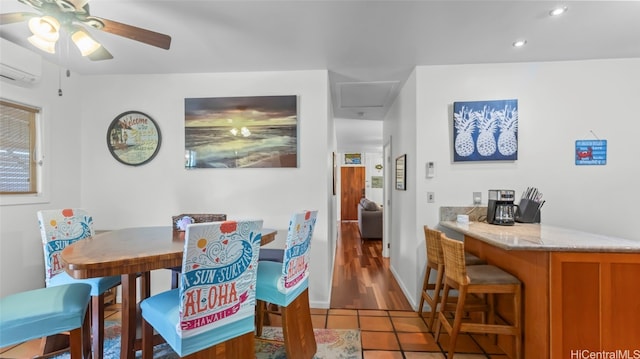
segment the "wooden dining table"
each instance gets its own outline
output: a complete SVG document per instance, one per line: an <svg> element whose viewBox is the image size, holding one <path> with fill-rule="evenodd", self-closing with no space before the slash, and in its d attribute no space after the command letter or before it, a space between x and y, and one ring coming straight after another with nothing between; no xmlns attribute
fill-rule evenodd
<svg viewBox="0 0 640 359"><path fill-rule="evenodd" d="M76 242L66 247L61 253L61 257L67 272L73 277L79 279L117 275L121 275L122 297L121 359L135 359L135 351L141 347L136 344L136 330L139 319L137 311L137 297L136 278L141 277L140 301L150 296L150 272L154 270L181 266L182 262L184 246L184 232L174 230L173 226L161 226L157 227L138 227L121 229L103 232ZM271 242L275 239L277 230L262 228L261 246Z"/></svg>

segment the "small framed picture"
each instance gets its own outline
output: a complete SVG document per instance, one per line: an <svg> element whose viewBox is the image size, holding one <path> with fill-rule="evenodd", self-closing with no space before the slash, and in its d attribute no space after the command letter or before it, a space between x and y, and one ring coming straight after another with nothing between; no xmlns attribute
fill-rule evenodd
<svg viewBox="0 0 640 359"><path fill-rule="evenodd" d="M405 154L396 158L396 190L406 190L406 154Z"/></svg>
<svg viewBox="0 0 640 359"><path fill-rule="evenodd" d="M361 155L360 153L348 153L344 155L344 163L347 165L357 165L362 164Z"/></svg>

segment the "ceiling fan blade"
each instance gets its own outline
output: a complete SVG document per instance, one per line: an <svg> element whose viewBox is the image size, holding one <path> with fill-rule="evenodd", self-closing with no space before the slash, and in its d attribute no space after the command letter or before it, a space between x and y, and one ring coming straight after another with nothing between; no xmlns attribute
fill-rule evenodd
<svg viewBox="0 0 640 359"><path fill-rule="evenodd" d="M91 54L86 56L91 60L94 61L98 61L112 59L113 57L111 53L102 46L99 47L101 48L99 48Z"/></svg>
<svg viewBox="0 0 640 359"><path fill-rule="evenodd" d="M93 17L103 23L104 27L101 30L154 46L168 50L170 48L171 40L170 36L152 31L110 20L104 19L105 18Z"/></svg>
<svg viewBox="0 0 640 359"><path fill-rule="evenodd" d="M0 14L0 25L2 25L26 21L33 17L40 16L38 15L33 13L21 12L16 12L14 13L10 13Z"/></svg>

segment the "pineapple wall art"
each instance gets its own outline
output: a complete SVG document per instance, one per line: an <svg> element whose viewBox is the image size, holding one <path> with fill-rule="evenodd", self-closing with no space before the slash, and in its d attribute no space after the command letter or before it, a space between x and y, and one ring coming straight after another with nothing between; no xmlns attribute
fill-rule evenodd
<svg viewBox="0 0 640 359"><path fill-rule="evenodd" d="M516 98L507 100L454 102L453 110L454 162L465 161L508 161L517 160L518 142L518 107Z"/></svg>

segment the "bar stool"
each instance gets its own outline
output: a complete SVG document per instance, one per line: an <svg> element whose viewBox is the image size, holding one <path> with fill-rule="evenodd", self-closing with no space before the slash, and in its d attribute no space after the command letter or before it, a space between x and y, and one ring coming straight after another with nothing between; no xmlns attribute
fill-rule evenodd
<svg viewBox="0 0 640 359"><path fill-rule="evenodd" d="M452 359L455 352L455 347L459 332L509 335L514 336L516 359L522 359L522 284L516 277L493 265L483 265L465 266L464 242L451 239L443 235L441 241L446 269L444 287L440 310L438 314L438 323L436 329L435 340L438 341L442 326L450 336L448 353L447 358ZM484 323L462 322L464 312L470 310L465 305L467 294L475 294L488 298L487 306L484 310L488 310L488 322ZM513 298L513 324L495 324L494 294L511 294ZM459 294L455 307L447 303L449 298L449 292L452 288L458 290ZM453 320L447 318L446 313L454 312Z"/></svg>
<svg viewBox="0 0 640 359"><path fill-rule="evenodd" d="M418 312L421 316L425 300L430 307L430 310L428 326L431 331L436 314L436 309L439 302L441 289L444 276L444 260L441 243L442 232L432 229L425 225L424 230L427 255L427 262L426 271L423 284ZM465 252L465 265L471 265L486 264L485 261L470 253ZM436 271L436 283L429 283L430 276L432 271ZM433 296L428 292L433 290Z"/></svg>

